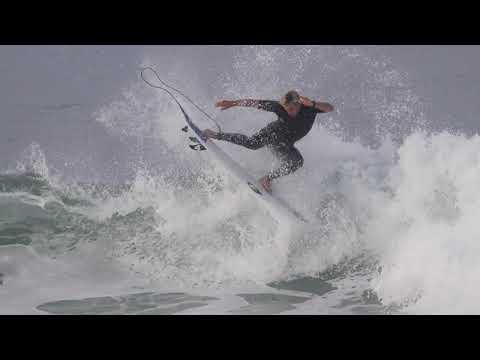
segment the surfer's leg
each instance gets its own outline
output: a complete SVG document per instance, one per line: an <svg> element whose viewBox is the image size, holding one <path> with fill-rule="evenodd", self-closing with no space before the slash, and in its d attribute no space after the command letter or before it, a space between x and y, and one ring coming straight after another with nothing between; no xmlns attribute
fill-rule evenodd
<svg viewBox="0 0 480 360"><path fill-rule="evenodd" d="M270 180L283 176L287 175L294 172L303 166L304 160L300 152L295 147L291 146L286 148L282 147L274 148L274 150L280 158L282 162L280 167L270 172L267 176Z"/></svg>
<svg viewBox="0 0 480 360"><path fill-rule="evenodd" d="M250 137L242 134L234 133L217 133L214 139L220 140L227 141L247 148L252 150L256 150L268 144L271 136L271 132L269 126L267 126L259 131L259 132Z"/></svg>

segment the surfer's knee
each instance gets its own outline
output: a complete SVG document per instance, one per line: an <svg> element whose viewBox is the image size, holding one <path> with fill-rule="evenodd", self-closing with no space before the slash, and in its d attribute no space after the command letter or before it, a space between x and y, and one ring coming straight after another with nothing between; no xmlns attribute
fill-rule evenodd
<svg viewBox="0 0 480 360"><path fill-rule="evenodd" d="M296 160L295 159L296 167L297 169L302 167L304 163L304 159L302 155L300 154L298 154L298 156Z"/></svg>
<svg viewBox="0 0 480 360"><path fill-rule="evenodd" d="M302 167L304 163L304 161L303 157L298 150L297 151L293 151L289 154L287 162L288 162L290 168L294 171Z"/></svg>
<svg viewBox="0 0 480 360"><path fill-rule="evenodd" d="M288 161L285 163L286 173L288 174L292 173L296 171L303 166L303 159L301 156L300 158L292 159Z"/></svg>

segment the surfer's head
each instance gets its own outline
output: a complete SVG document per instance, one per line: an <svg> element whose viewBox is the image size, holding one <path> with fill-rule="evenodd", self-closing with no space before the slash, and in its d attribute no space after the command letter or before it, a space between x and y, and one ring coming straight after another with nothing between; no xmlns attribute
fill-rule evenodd
<svg viewBox="0 0 480 360"><path fill-rule="evenodd" d="M297 115L301 108L301 104L300 97L297 91L292 90L288 92L287 92L282 98L280 102L281 104L289 115L289 116L294 117Z"/></svg>

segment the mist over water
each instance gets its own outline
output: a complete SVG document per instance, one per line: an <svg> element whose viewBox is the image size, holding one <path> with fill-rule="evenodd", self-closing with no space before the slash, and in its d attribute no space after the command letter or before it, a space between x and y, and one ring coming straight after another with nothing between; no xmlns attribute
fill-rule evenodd
<svg viewBox="0 0 480 360"><path fill-rule="evenodd" d="M474 283L480 274L475 258L480 254L475 218L480 199L475 191L480 175L479 138L468 131L445 129L429 116L431 104L426 104L414 89L408 72L395 66L393 60L366 47L247 46L198 48L198 57L187 56L185 47L169 53L154 47L146 48L130 69L138 74L115 90L115 95L92 108L88 127L101 129L115 151L110 159L99 166L95 141L90 138L78 153L54 152L45 141L32 141L8 161L0 176L0 271L3 281L0 290L7 300L0 304L0 313L82 312L135 313L154 310L160 314L166 304L183 304L170 312L205 313L477 313L479 309ZM148 87L138 76L142 65L156 68L163 80L186 93L216 118L224 131L252 134L274 119L272 114L252 109L236 108L221 112L213 108L215 100L245 98L276 99L292 88L308 97L333 103L335 112L317 116L317 122L307 136L296 144L306 162L295 174L277 180L273 191L303 214L311 222L301 227L276 218L205 152L191 152L179 109L165 93ZM252 151L223 142L216 143L257 178L279 164L267 149ZM178 97L193 119L203 128L215 128L197 109ZM65 107L55 108L53 117L62 118ZM208 54L223 54L223 62L212 56L210 63Z"/></svg>

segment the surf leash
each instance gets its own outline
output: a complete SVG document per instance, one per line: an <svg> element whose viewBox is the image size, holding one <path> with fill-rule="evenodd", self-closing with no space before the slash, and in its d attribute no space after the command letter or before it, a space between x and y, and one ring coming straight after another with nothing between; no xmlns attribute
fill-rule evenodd
<svg viewBox="0 0 480 360"><path fill-rule="evenodd" d="M149 67L144 67L141 71L141 77L144 82L150 86L154 88L160 89L166 92L171 96L172 96L178 105L178 102L175 97L167 88L168 88L180 94L181 95L194 106L203 114L214 123L220 133L221 131L221 127L214 118L207 113L197 105L186 95L179 90L169 85L159 77L158 73L153 68ZM151 70L163 86L156 85L149 82L144 76L144 71Z"/></svg>

